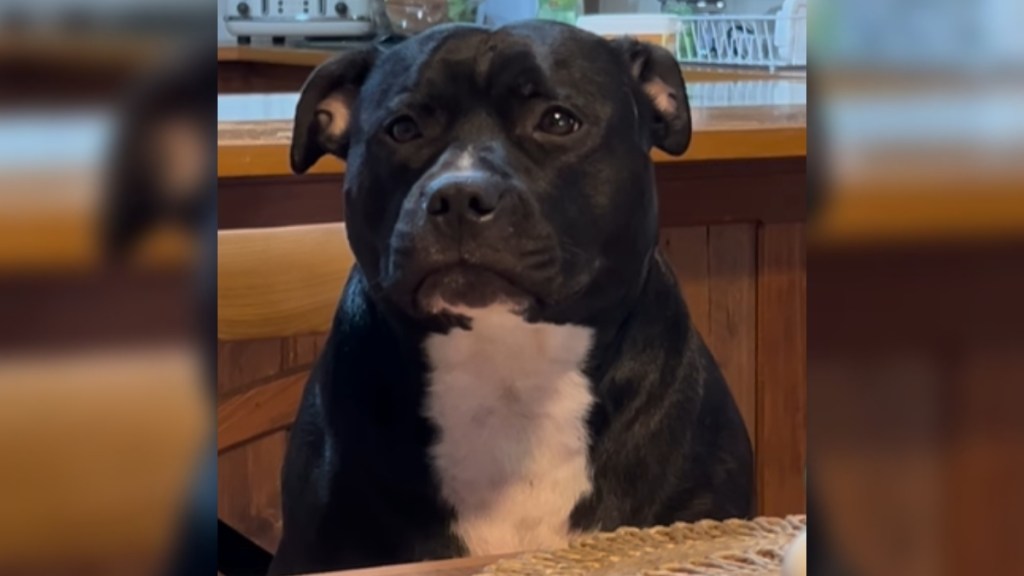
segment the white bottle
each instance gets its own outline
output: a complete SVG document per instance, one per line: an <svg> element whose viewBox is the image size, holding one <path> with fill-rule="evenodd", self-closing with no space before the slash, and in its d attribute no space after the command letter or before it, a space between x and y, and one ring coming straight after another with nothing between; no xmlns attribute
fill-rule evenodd
<svg viewBox="0 0 1024 576"><path fill-rule="evenodd" d="M778 49L780 57L789 65L805 66L807 61L807 0L785 0L776 16L776 22L774 43Z"/></svg>
<svg viewBox="0 0 1024 576"><path fill-rule="evenodd" d="M806 576L807 570L806 550L807 548L807 535L805 529L791 542L784 556L782 571L782 576Z"/></svg>

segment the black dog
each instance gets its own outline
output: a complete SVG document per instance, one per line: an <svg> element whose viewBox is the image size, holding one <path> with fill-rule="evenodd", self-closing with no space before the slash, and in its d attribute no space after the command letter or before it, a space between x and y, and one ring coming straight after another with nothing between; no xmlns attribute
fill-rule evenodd
<svg viewBox="0 0 1024 576"><path fill-rule="evenodd" d="M692 135L688 102L679 66L667 51L630 40L609 41L566 25L530 21L493 30L469 26L438 27L387 50L349 53L322 65L308 78L297 107L291 165L301 174L325 153L348 159L345 191L348 239L358 261L342 296L328 343L310 380L291 437L283 473L284 534L271 573L284 574L563 546L574 533L711 518L748 517L753 509L752 452L746 430L725 382L690 318L672 273L657 247L657 214L650 148L681 155Z"/></svg>

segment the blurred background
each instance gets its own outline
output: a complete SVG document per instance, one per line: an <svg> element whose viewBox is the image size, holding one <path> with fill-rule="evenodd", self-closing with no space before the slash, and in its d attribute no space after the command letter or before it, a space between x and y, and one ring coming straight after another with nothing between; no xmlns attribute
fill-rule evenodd
<svg viewBox="0 0 1024 576"><path fill-rule="evenodd" d="M809 486L812 534L811 575L1015 574L1024 563L1024 534L1016 521L1024 511L1024 332L1024 3L1013 0L815 0L809 8L811 173L807 193L813 221L807 238ZM217 41L238 41L223 19L239 6L211 1L1 1L0 9L0 510L0 574L167 574L192 560L181 536L197 517L197 542L212 542L215 502L212 486L212 382L214 336L216 53ZM658 1L600 0L597 11L660 12L666 7ZM397 32L415 31L420 17L404 19L390 13ZM715 2L685 9L718 11ZM587 11L588 1L566 9Z"/></svg>
<svg viewBox="0 0 1024 576"><path fill-rule="evenodd" d="M1024 3L1008 0L860 1L816 2L810 9L811 85L810 198L814 212L808 246L808 323L809 465L812 550L810 574L912 575L1014 573L1021 571L1023 532L1017 521L1024 509L1020 488L1024 483L1024 422L1019 411L1024 401L1024 162Z"/></svg>
<svg viewBox="0 0 1024 576"><path fill-rule="evenodd" d="M212 241L215 218L215 6L206 1L0 1L0 469L0 574L152 574L214 572L215 468L203 456L213 450L212 406L208 390L212 366L201 340L215 314ZM185 548L185 537L205 536L209 549Z"/></svg>

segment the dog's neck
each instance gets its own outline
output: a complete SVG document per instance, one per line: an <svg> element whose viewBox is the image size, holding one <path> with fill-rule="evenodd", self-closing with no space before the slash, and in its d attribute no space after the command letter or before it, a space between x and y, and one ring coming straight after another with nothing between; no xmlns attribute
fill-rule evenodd
<svg viewBox="0 0 1024 576"><path fill-rule="evenodd" d="M423 348L427 366L424 412L439 432L430 454L441 483L441 493L456 511L455 529L473 555L565 546L570 536L568 519L575 505L593 491L592 472L587 464L594 433L589 423L592 407L601 400L606 359L594 359L595 354L620 355L627 347L648 349L661 330L658 319L680 302L677 290L668 298L675 285L661 259L650 270L634 305L622 320L604 326L603 346L595 351L596 328L578 325L529 322L513 310L499 306L475 309L455 308L450 311L468 318L465 326L425 338ZM643 383L632 381L616 383L637 389ZM614 396L620 400L631 396L620 390ZM655 333L637 323L650 326L654 318Z"/></svg>
<svg viewBox="0 0 1024 576"><path fill-rule="evenodd" d="M530 310L519 319L529 324L585 327L592 331L590 352L585 370L593 381L602 380L605 369L621 356L638 325L649 331L666 322L674 326L677 322L677 313L682 313L688 320L689 314L681 298L672 271L657 248L653 248L644 261L638 281L618 294L612 305L592 306L584 313L568 307L538 315ZM427 321L412 318L371 287L357 267L358 290L390 329L390 338L407 354L421 358L425 341L433 335L468 329L474 320L490 325L502 315L508 320L514 313L501 306L472 310L456 306L450 307L442 318Z"/></svg>
<svg viewBox="0 0 1024 576"><path fill-rule="evenodd" d="M424 413L439 431L437 441L431 448L432 461L441 483L441 494L457 513L454 528L473 555L509 553L519 550L551 548L567 545L569 534L568 518L575 504L592 490L591 473L587 465L589 442L587 419L594 400L590 383L583 373L591 347L593 330L582 326L529 323L515 313L499 306L458 311L469 319L467 327L429 336L423 345L429 367Z"/></svg>

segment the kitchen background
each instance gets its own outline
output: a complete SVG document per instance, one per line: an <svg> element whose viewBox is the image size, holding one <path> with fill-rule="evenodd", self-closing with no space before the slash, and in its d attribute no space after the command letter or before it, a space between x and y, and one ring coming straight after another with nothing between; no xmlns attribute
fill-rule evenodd
<svg viewBox="0 0 1024 576"><path fill-rule="evenodd" d="M600 0L596 3L598 7L598 13L660 13L662 3L658 0ZM742 14L746 15L759 14L765 14L777 10L782 4L782 0L725 0L723 9L719 13L726 14ZM227 30L224 21L226 2L218 2L218 38L221 43L234 43L234 38ZM707 4L714 4L713 0ZM697 5L696 0L692 4Z"/></svg>

